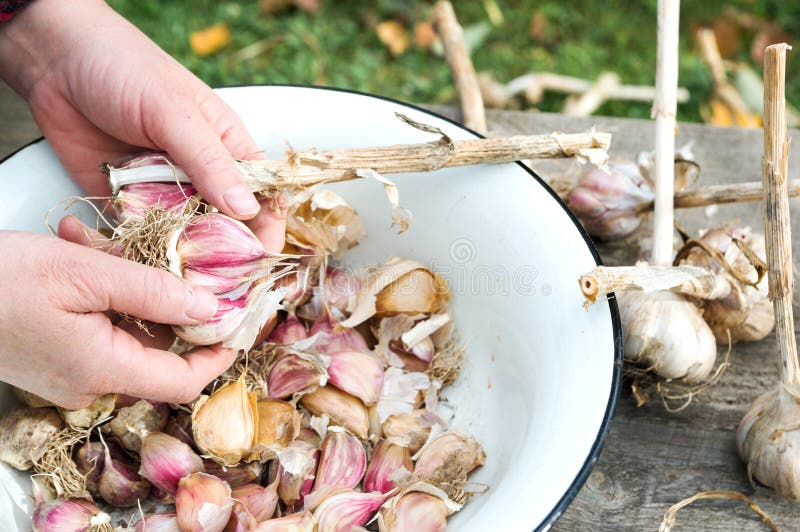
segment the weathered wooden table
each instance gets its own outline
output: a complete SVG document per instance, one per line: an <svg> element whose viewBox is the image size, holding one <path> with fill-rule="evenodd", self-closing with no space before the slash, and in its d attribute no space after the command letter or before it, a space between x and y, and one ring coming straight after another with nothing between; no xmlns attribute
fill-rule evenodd
<svg viewBox="0 0 800 532"><path fill-rule="evenodd" d="M751 495L783 530L800 530L800 506L783 501L767 489L751 487L735 449L735 428L753 400L774 385L777 373L774 335L759 342L733 346L731 366L718 383L696 399L688 409L676 414L667 413L658 400L638 409L628 391L624 390L602 454L583 489L553 528L559 530L657 530L667 507L699 491L714 489L737 490ZM681 124L678 145L693 140L695 154L702 167L701 184L760 180L761 131ZM650 121L594 117L582 119L552 114L490 111L488 124L492 132L509 134L583 131L593 125L613 133L612 155L629 158L653 145L653 125ZM700 501L682 510L675 530L760 530L767 529L745 505L730 501ZM40 135L22 100L0 82L0 158ZM762 229L761 204L722 206L713 215L700 208L677 211L677 218L692 233L713 223L730 222ZM623 264L635 259L636 245L600 246L601 253L608 264ZM794 142L789 160L791 178L800 176L800 145ZM794 233L795 269L800 263L800 228ZM800 223L800 202L792 199L792 214L796 229ZM446 107L430 107L437 112L457 119L457 110ZM551 165L536 166L546 179L556 169Z"/></svg>

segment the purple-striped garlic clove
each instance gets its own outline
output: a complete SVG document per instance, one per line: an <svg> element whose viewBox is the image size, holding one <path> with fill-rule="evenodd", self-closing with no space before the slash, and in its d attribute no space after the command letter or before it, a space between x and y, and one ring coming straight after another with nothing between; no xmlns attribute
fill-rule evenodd
<svg viewBox="0 0 800 532"><path fill-rule="evenodd" d="M457 471L459 475L467 474L484 463L485 459L485 453L479 442L472 435L466 435L453 431L448 431L436 437L429 442L417 453L414 471L414 476L423 479L427 479L435 476L439 478L452 478L454 474L449 474L450 471Z"/></svg>
<svg viewBox="0 0 800 532"><path fill-rule="evenodd" d="M155 403L145 400L140 400L130 406L121 408L116 412L115 416L108 425L108 429L122 447L130 451L138 452L141 447L141 442L139 431L158 432L164 429L169 417L169 406L165 403Z"/></svg>
<svg viewBox="0 0 800 532"><path fill-rule="evenodd" d="M352 272L338 269L329 266L325 271L324 279L320 286L314 290L320 295L324 304L330 309L336 309L342 313L346 313L350 304L355 298L362 285L361 279Z"/></svg>
<svg viewBox="0 0 800 532"><path fill-rule="evenodd" d="M133 528L134 532L181 532L178 526L176 513L170 512L171 513L154 514L138 521Z"/></svg>
<svg viewBox="0 0 800 532"><path fill-rule="evenodd" d="M177 490L180 479L190 474L204 471L203 460L188 445L177 439L164 433L155 432L142 434L142 445L140 451L141 463L138 474L147 479L156 487L167 494L174 495Z"/></svg>
<svg viewBox="0 0 800 532"><path fill-rule="evenodd" d="M313 532L317 531L317 519L308 511L291 514L284 517L272 519L260 522L253 532Z"/></svg>
<svg viewBox="0 0 800 532"><path fill-rule="evenodd" d="M410 412L392 415L387 418L382 425L383 436L391 443L402 446L407 447L412 454L416 453L425 443L428 439L432 426L439 424L443 424L439 417L435 414L425 409L417 409Z"/></svg>
<svg viewBox="0 0 800 532"><path fill-rule="evenodd" d="M384 439L378 442L375 446L364 479L364 491L378 491L384 494L396 487L391 479L393 474L400 469L404 469L411 473L414 467L411 457L411 453L408 448L393 444Z"/></svg>
<svg viewBox="0 0 800 532"><path fill-rule="evenodd" d="M34 532L68 532L83 531L112 532L111 516L102 511L92 502L82 499L57 499L37 506L34 511L32 518L32 528Z"/></svg>
<svg viewBox="0 0 800 532"><path fill-rule="evenodd" d="M335 330L336 324L332 323L330 316L324 312L314 323L309 332L309 337L322 332L314 345L317 351L323 354L329 355L337 352L346 351L357 351L368 352L369 348L363 336L357 331L351 328L341 328L341 330Z"/></svg>
<svg viewBox="0 0 800 532"><path fill-rule="evenodd" d="M209 271L216 268L237 267L259 261L267 255L263 246L254 233L241 222L220 213L209 213L195 217L183 230L175 243L175 252L180 261L181 269L186 268Z"/></svg>
<svg viewBox="0 0 800 532"><path fill-rule="evenodd" d="M330 426L322 444L321 453L314 486L314 491L335 488L343 488L348 489L355 488L361 481L366 469L367 458L364 446L359 439L340 427Z"/></svg>
<svg viewBox="0 0 800 532"><path fill-rule="evenodd" d="M316 416L327 415L333 424L343 427L358 437L364 440L368 437L369 420L367 408L361 400L328 384L313 392L303 395L300 401L303 407Z"/></svg>
<svg viewBox="0 0 800 532"><path fill-rule="evenodd" d="M278 495L277 490L280 478L277 478L269 485L265 487L254 483L243 485L232 490L232 498L242 503L257 522L263 521L271 518L275 513L278 503Z"/></svg>
<svg viewBox="0 0 800 532"><path fill-rule="evenodd" d="M262 463L257 461L240 464L236 466L223 466L211 460L203 460L204 467L206 473L211 474L227 482L233 489L246 484L255 482L260 478L263 468Z"/></svg>
<svg viewBox="0 0 800 532"><path fill-rule="evenodd" d="M313 391L326 383L327 375L325 368L318 362L295 353L291 353L283 356L276 361L270 370L267 380L268 391L270 399L286 399L296 394Z"/></svg>
<svg viewBox="0 0 800 532"><path fill-rule="evenodd" d="M353 351L341 351L330 355L330 363L327 369L330 384L360 399L368 406L377 402L380 396L384 377L384 371L383 364L374 356L365 352Z"/></svg>
<svg viewBox="0 0 800 532"><path fill-rule="evenodd" d="M391 495L378 492L361 493L350 490L341 490L330 495L321 502L314 511L314 516L318 519L318 531L331 532L348 531L356 527L363 527L375 514L380 507Z"/></svg>
<svg viewBox="0 0 800 532"><path fill-rule="evenodd" d="M386 532L441 532L445 530L447 517L461 509L461 505L449 499L444 491L424 482L417 482L407 487L395 496L381 508L379 520L382 530Z"/></svg>
<svg viewBox="0 0 800 532"><path fill-rule="evenodd" d="M147 498L151 489L151 483L136 472L136 467L120 448L112 443L105 445L103 467L101 475L97 485L99 494L103 500L114 506L122 508L130 507Z"/></svg>
<svg viewBox="0 0 800 532"><path fill-rule="evenodd" d="M233 504L230 487L223 481L215 476L202 473L194 473L180 480L175 502L178 524L182 532L222 532L230 519Z"/></svg>
<svg viewBox="0 0 800 532"><path fill-rule="evenodd" d="M115 196L113 202L114 207L118 220L123 222L129 219L139 219L144 218L148 211L155 208L161 209L174 216L181 214L191 197L198 193L194 186L177 183L167 183L145 182L143 183L133 183L122 186Z"/></svg>
<svg viewBox="0 0 800 532"><path fill-rule="evenodd" d="M281 345L289 345L308 337L308 333L305 326L297 317L294 312L290 312L282 322L276 326L272 332L267 338L268 342Z"/></svg>

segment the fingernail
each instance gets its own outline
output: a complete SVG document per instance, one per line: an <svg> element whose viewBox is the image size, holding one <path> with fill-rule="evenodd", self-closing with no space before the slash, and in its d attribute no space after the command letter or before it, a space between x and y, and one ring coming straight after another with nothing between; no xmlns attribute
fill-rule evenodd
<svg viewBox="0 0 800 532"><path fill-rule="evenodd" d="M189 288L190 295L185 312L190 319L201 321L205 321L213 317L216 313L218 306L218 302L216 296L208 290L197 288Z"/></svg>
<svg viewBox="0 0 800 532"><path fill-rule="evenodd" d="M223 195L223 199L231 212L239 216L247 217L251 217L258 213L260 209L260 205L251 191L243 184L238 184L229 188Z"/></svg>

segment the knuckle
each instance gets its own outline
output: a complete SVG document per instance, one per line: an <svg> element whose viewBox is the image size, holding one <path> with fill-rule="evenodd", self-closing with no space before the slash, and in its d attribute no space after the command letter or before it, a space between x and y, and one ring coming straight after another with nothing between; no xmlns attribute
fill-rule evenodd
<svg viewBox="0 0 800 532"><path fill-rule="evenodd" d="M107 306L107 298L104 297L102 287L105 280L103 273L92 269L83 261L63 252L53 252L38 258L34 265L33 276L41 286L51 286L56 288L50 292L50 297L57 299L58 303L69 309L82 309L88 306Z"/></svg>

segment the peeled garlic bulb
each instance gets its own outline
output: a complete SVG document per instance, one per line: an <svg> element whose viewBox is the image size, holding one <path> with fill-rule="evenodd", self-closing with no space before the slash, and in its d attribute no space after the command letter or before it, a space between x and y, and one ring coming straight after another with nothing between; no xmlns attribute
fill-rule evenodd
<svg viewBox="0 0 800 532"><path fill-rule="evenodd" d="M737 445L740 456L748 465L748 474L757 481L776 490L782 496L800 502L800 386L779 384L779 388L763 395L757 399L740 423L737 432Z"/></svg>
<svg viewBox="0 0 800 532"><path fill-rule="evenodd" d="M664 379L680 379L689 384L700 382L710 374L716 358L716 343L712 332L702 317L697 307L680 295L667 291L646 292L636 291L617 292L623 335L624 356L626 360L651 370Z"/></svg>

